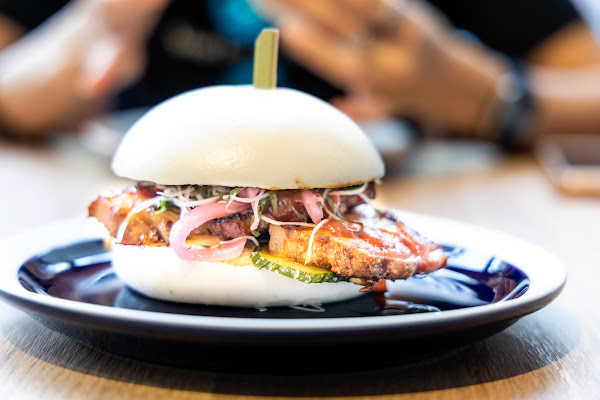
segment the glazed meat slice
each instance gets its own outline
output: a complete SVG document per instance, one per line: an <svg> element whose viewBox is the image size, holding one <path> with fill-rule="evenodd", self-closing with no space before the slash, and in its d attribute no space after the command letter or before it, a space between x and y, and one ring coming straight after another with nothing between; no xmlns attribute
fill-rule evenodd
<svg viewBox="0 0 600 400"><path fill-rule="evenodd" d="M222 238L224 240L230 240L242 236L247 236L252 235L251 227L253 220L253 214L251 210L239 213L233 214L229 216L209 221L199 227L192 232L192 235L199 234L208 234ZM268 224L263 221L261 221L257 229L258 232L265 232L268 228Z"/></svg>
<svg viewBox="0 0 600 400"><path fill-rule="evenodd" d="M116 237L118 229L129 213L136 205L155 196L155 194L137 187L130 187L120 193L108 196L100 196L90 204L88 211L89 215L94 217L106 227L112 237ZM167 211L157 214L153 207L138 213L131 219L123 235L122 244L163 244L167 242L172 224L179 219L179 213Z"/></svg>
<svg viewBox="0 0 600 400"><path fill-rule="evenodd" d="M357 233L352 231L339 221L331 221L325 224L314 234L309 263L328 268L340 276L351 278L360 278L371 281L383 279L405 279L417 273L428 273L443 267L447 258L442 248L406 227L403 223L384 213L373 216L371 212L365 213L371 206L364 205L355 208L351 214L355 221L363 221L371 226ZM311 236L313 229L305 227L271 225L269 229L270 235L269 252L296 262L305 263Z"/></svg>
<svg viewBox="0 0 600 400"><path fill-rule="evenodd" d="M153 205L131 217L120 242L124 244L149 245L153 244L160 245L167 245L172 226L180 217L179 208L174 207L163 212L157 213ZM90 216L94 217L106 227L112 237L116 237L119 228L131 210L138 204L155 196L147 194L135 187L131 187L121 193L110 196L101 196L91 203L88 211ZM209 221L191 232L190 238L199 235L209 234L227 240L250 234L253 214L249 211ZM262 223L259 229L267 231L266 223Z"/></svg>
<svg viewBox="0 0 600 400"><path fill-rule="evenodd" d="M119 193L107 196L100 196L89 205L89 215L102 222L114 238L118 230L130 211L138 204L158 195L156 184L138 184ZM172 206L163 212L156 212L154 205L136 214L131 218L122 238L122 244L167 244L172 225L180 218L179 207ZM254 217L252 211L247 211L209 221L193 231L190 237L207 234L219 237L224 240L229 240L242 236L248 236L253 234L251 228ZM280 190L273 200L266 203L262 214L277 221L294 222L304 222L310 219L301 199L300 190ZM339 196L336 202L339 211L343 212L365 202L360 196L353 196ZM266 232L269 224L261 220L257 232ZM364 194L369 197L374 197L374 188L371 183Z"/></svg>

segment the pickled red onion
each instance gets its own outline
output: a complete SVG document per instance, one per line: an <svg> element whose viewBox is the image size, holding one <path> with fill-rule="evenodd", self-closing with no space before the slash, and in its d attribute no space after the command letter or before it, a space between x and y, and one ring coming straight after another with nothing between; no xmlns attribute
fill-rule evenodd
<svg viewBox="0 0 600 400"><path fill-rule="evenodd" d="M245 198L252 198L258 195L261 191L261 189L257 188L246 188L238 193L238 197Z"/></svg>
<svg viewBox="0 0 600 400"><path fill-rule="evenodd" d="M186 214L173 224L170 235L169 241L174 251L178 257L185 260L202 261L215 261L228 260L237 257L242 253L246 240L235 241L212 248L207 248L187 245L186 240L189 234L196 228L210 220L226 216L249 209L249 205L233 201L228 208L225 202L220 201L202 205L195 208Z"/></svg>
<svg viewBox="0 0 600 400"><path fill-rule="evenodd" d="M238 195L230 195L224 196L228 202L232 199L235 201L242 203L250 204L252 208L253 214L253 221L250 228L252 230L256 230L258 227L260 222L259 205L259 201L266 197L270 196L269 195L266 190L257 188L246 188L238 193Z"/></svg>
<svg viewBox="0 0 600 400"><path fill-rule="evenodd" d="M183 256L176 253L180 258L185 260L200 261L221 261L230 260L240 256L242 253L248 238L244 236L236 238L224 244L220 244L212 247L199 247L195 246L187 247Z"/></svg>
<svg viewBox="0 0 600 400"><path fill-rule="evenodd" d="M322 220L323 216L323 211L317 202L317 197L315 193L311 190L301 190L301 199L304 206L307 212L312 219L313 223L318 224Z"/></svg>

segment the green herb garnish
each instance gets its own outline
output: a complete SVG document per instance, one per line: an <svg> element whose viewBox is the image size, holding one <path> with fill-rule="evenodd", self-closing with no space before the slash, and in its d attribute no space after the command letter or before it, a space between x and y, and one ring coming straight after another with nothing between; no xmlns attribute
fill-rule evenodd
<svg viewBox="0 0 600 400"><path fill-rule="evenodd" d="M246 188L240 187L236 187L229 192L229 196L227 202L226 207L229 207L230 205L233 201L236 195L241 191L245 189Z"/></svg>
<svg viewBox="0 0 600 400"><path fill-rule="evenodd" d="M155 208L155 212L154 210L155 215L158 215L168 210L168 208L172 205L173 205L172 201L168 200L164 199L166 200L161 200Z"/></svg>
<svg viewBox="0 0 600 400"><path fill-rule="evenodd" d="M258 210L260 215L262 215L267 205L268 198L264 198L259 201L259 203Z"/></svg>
<svg viewBox="0 0 600 400"><path fill-rule="evenodd" d="M334 213L337 215L339 214L338 210L335 204L331 198L329 197L326 198L327 203L331 209L333 213Z"/></svg>
<svg viewBox="0 0 600 400"><path fill-rule="evenodd" d="M299 219L303 222L307 222L307 219L305 215L301 213L292 205L291 204L291 208L294 213L298 219Z"/></svg>
<svg viewBox="0 0 600 400"><path fill-rule="evenodd" d="M279 216L278 211L278 200L277 195L275 191L269 191L269 197L268 197L271 203L271 206L273 211L273 215L278 216Z"/></svg>

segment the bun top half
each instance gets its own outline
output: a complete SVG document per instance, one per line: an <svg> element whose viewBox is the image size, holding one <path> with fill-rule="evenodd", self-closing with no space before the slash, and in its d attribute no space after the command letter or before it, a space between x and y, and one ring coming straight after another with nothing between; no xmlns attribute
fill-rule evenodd
<svg viewBox="0 0 600 400"><path fill-rule="evenodd" d="M259 89L249 85L239 86L212 86L188 91L167 100L152 108L133 125L123 138L112 161L112 168L116 175L136 180L168 185L189 184L238 187L258 187L268 189L289 189L343 187L373 180L384 176L384 163L372 143L355 122L330 104L311 95L292 89Z"/></svg>

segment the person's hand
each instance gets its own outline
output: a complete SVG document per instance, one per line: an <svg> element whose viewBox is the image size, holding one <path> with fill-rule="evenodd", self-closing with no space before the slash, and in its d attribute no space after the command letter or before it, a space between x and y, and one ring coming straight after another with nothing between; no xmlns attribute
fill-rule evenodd
<svg viewBox="0 0 600 400"><path fill-rule="evenodd" d="M100 96L117 91L137 80L141 75L145 67L146 61L146 42L161 12L170 0L82 0L84 17L92 24L87 32L87 36L78 41L80 52L83 56L82 69L82 90L92 96Z"/></svg>
<svg viewBox="0 0 600 400"><path fill-rule="evenodd" d="M434 9L419 1L351 0L332 0L313 2L298 0L264 1L263 6L272 8L277 22L281 29L283 47L299 62L347 93L347 97L334 100L334 104L355 118L365 118L384 115L409 116L461 131L471 131L477 123L479 110L477 106L489 92L496 78L502 73L504 65L492 54L484 54L480 46L457 37L444 18Z"/></svg>
<svg viewBox="0 0 600 400"><path fill-rule="evenodd" d="M145 66L145 55L146 41L168 0L80 0L70 4L34 31L0 53L0 117L2 124L14 131L27 135L39 134L52 129L69 129L101 109L115 92L135 82L141 75Z"/></svg>

